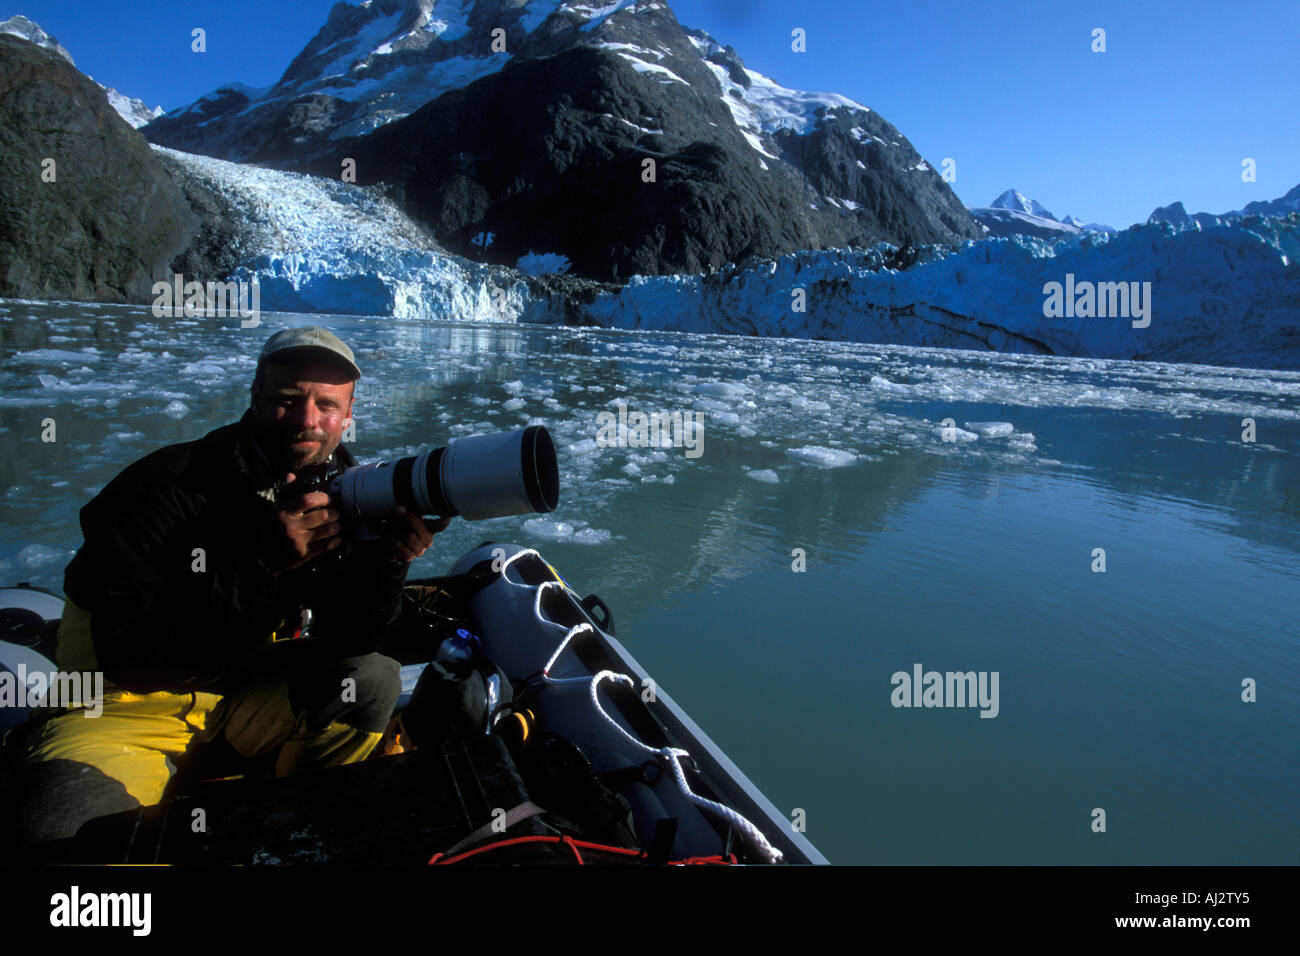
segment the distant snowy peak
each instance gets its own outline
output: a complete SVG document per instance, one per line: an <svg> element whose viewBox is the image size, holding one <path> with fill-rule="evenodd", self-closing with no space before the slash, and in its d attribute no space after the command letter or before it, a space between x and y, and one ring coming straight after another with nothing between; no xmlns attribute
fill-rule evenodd
<svg viewBox="0 0 1300 956"><path fill-rule="evenodd" d="M69 52L52 36L48 34L37 24L22 15L16 15L0 22L0 33L7 33L20 37L56 53L75 67L75 63Z"/></svg>
<svg viewBox="0 0 1300 956"><path fill-rule="evenodd" d="M1117 233L1117 229L1098 223L1086 223L1077 217L1068 215L1057 218L1041 204L1026 197L1016 189L1009 189L996 198L989 207L976 207L969 210L973 218L983 226L988 236L1003 237L1018 235L1048 239L1061 238L1087 232Z"/></svg>
<svg viewBox="0 0 1300 956"><path fill-rule="evenodd" d="M991 203L989 208L1016 210L1031 215L1043 218L1056 220L1048 210L1035 200L1031 200L1015 189L1008 189Z"/></svg>
<svg viewBox="0 0 1300 956"><path fill-rule="evenodd" d="M75 63L69 52L53 37L46 33L40 26L23 16L18 15L0 22L0 33L8 33L20 37L52 51L75 67ZM104 89L109 102L120 116L134 128L139 128L165 112L160 106L151 110L141 100L127 97L112 88L98 84Z"/></svg>
<svg viewBox="0 0 1300 956"><path fill-rule="evenodd" d="M137 98L129 98L112 88L104 88L110 103L120 116L134 128L140 128L165 113L161 105L150 109L143 101Z"/></svg>

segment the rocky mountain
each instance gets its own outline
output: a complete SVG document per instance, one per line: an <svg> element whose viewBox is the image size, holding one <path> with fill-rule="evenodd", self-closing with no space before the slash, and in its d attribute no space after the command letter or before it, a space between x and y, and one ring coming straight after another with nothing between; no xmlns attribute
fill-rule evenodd
<svg viewBox="0 0 1300 956"><path fill-rule="evenodd" d="M1279 198L1265 201L1252 201L1240 210L1235 210L1216 215L1204 212L1188 214L1181 201L1157 208L1148 218L1147 222L1166 222L1181 225L1195 222L1203 227L1236 221L1245 216L1285 216L1292 212L1300 212L1300 184Z"/></svg>
<svg viewBox="0 0 1300 956"><path fill-rule="evenodd" d="M171 275L171 262L190 245L200 222L145 140L114 111L102 89L56 52L6 33L0 33L0 297L58 298L114 302L149 301L152 282Z"/></svg>
<svg viewBox="0 0 1300 956"><path fill-rule="evenodd" d="M0 22L0 33L6 33L20 37L54 52L71 64L76 66L72 56L56 39L48 34L38 25L24 16L16 15ZM115 89L98 84L104 90L111 105L132 127L138 128L164 114L162 107L148 108L142 100L125 96Z"/></svg>
<svg viewBox="0 0 1300 956"><path fill-rule="evenodd" d="M1057 218L1041 204L1026 197L1016 189L1009 189L1000 195L987 207L974 207L969 210L973 218L984 230L986 235L994 237L1029 236L1044 239L1058 239L1090 232L1116 233L1112 227L1096 223L1088 223L1069 215Z"/></svg>
<svg viewBox="0 0 1300 956"><path fill-rule="evenodd" d="M359 183L382 183L451 250L491 262L512 263L528 252L565 256L577 275L616 281L633 275L708 270L745 256L889 241L900 245L977 239L981 233L947 185L895 128L869 109L842 96L792 91L745 67L738 54L701 31L684 28L662 0L620 0L599 5L571 0L372 0L335 5L324 27L269 89L227 86L148 125L149 140L185 151L338 177L345 160L354 159Z"/></svg>

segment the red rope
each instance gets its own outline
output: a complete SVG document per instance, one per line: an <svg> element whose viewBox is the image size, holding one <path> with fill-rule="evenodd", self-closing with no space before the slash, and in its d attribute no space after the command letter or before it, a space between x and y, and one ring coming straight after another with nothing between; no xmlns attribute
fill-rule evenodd
<svg viewBox="0 0 1300 956"><path fill-rule="evenodd" d="M573 853L578 865L585 865L586 861L582 857L579 848L630 856L643 860L649 855L645 851L578 840L568 836L530 835L503 839L463 852L451 857L444 858L442 852L435 853L428 861L429 865L449 865L460 862L476 855L511 846L532 843L560 843L568 846ZM675 861L669 861L669 865L735 865L739 862L733 853L724 857L720 855L691 857Z"/></svg>

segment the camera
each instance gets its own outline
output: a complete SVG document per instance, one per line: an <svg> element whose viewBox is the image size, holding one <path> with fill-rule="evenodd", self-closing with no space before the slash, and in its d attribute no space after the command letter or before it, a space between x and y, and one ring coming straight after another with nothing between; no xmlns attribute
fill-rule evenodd
<svg viewBox="0 0 1300 956"><path fill-rule="evenodd" d="M420 455L344 468L324 466L304 470L291 487L297 492L326 490L337 502L344 519L362 526L379 522L394 515L399 506L419 516L457 516L471 520L553 511L559 502L559 471L552 439L544 426L535 425L514 431L461 438Z"/></svg>

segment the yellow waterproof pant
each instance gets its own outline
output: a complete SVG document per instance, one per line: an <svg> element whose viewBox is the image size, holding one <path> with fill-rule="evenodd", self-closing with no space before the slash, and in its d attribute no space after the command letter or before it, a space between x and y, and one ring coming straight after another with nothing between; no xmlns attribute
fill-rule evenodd
<svg viewBox="0 0 1300 956"><path fill-rule="evenodd" d="M33 840L72 835L83 820L128 807L132 800L146 806L159 803L176 768L175 760L193 744L223 738L240 756L262 758L275 751L274 774L280 777L307 767L328 767L364 760L379 742L400 686L396 662L376 654L338 662L353 669L335 669L342 674L359 673L358 662L368 665L364 670L378 677L368 712L356 720L356 706L345 716L326 690L323 707L294 706L284 666L251 670L256 676L237 692L225 697L209 693L132 693L105 683L101 712L93 717L83 708L38 711L24 729L12 775L19 779L24 770L44 769L48 779L36 796L47 804L58 803L57 821L41 820L29 827ZM58 634L58 667L65 671L95 670L88 612L67 601ZM101 792L110 791L101 808L86 805L84 816L69 790L90 773ZM26 806L19 815L41 816L41 808ZM349 719L328 719L332 711ZM57 801L50 798L52 788L60 791ZM49 775L57 765L57 779ZM126 791L121 795L113 781Z"/></svg>

